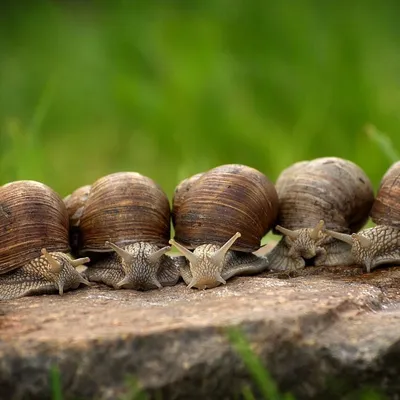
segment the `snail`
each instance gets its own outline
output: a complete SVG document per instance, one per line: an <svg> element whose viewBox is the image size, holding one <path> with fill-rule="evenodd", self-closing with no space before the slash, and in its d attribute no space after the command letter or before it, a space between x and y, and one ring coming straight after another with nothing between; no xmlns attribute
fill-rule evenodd
<svg viewBox="0 0 400 400"><path fill-rule="evenodd" d="M371 220L377 225L351 235L327 230L327 234L348 244L351 248L351 254L356 264L364 267L368 273L373 269L381 265L400 264L400 160L392 165L384 175L382 179L374 202L370 214Z"/></svg>
<svg viewBox="0 0 400 400"><path fill-rule="evenodd" d="M8 183L0 187L0 299L4 300L36 294L50 293L57 291L61 296L67 289L76 289L81 284L91 285L75 268L90 261L89 258L74 259L69 255L70 248L68 237L69 220L66 208L62 200L57 193L45 184L34 181L25 180Z"/></svg>
<svg viewBox="0 0 400 400"><path fill-rule="evenodd" d="M180 257L171 257L165 254L171 249L168 243L170 236L170 204L168 198L162 189L152 179L135 172L117 172L100 178L89 187L81 187L64 200L69 203L70 217L73 223L78 230L79 254L90 254L93 259L97 256L97 260L90 265L84 273L89 281L103 283L116 289L124 288L129 289L146 290L175 285L179 279L179 269Z"/></svg>
<svg viewBox="0 0 400 400"><path fill-rule="evenodd" d="M371 182L361 168L351 161L335 157L323 157L308 161L299 161L281 172L276 182L276 187L280 203L280 209L278 217L278 223L273 232L284 235L278 243L267 256L272 270L294 270L305 267L306 263L321 266L351 265L354 261L351 255L349 244L334 238L327 234L326 230L347 234L357 232L368 221L368 215L374 200L374 194Z"/></svg>
<svg viewBox="0 0 400 400"><path fill-rule="evenodd" d="M278 210L278 197L274 186L262 172L244 165L230 164L220 166L182 181L175 190L172 209L172 218L175 230L175 237L169 242L189 261L180 265L181 276L190 289L194 287L200 289L212 288L226 283L229 278L242 274L255 274L267 269L267 258L257 256L252 253L260 248L262 238L274 225Z"/></svg>

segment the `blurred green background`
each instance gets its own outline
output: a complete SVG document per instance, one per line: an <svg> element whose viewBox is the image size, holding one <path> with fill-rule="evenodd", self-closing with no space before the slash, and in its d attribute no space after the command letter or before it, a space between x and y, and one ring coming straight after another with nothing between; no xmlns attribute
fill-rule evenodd
<svg viewBox="0 0 400 400"><path fill-rule="evenodd" d="M138 171L155 179L171 197L176 184L185 177L224 163L242 163L258 168L274 181L282 169L299 160L330 155L351 159L364 168L376 188L384 172L398 156L395 149L400 149L400 25L398 20L400 5L399 1L333 1L165 0L144 1L42 1L2 3L0 17L0 184L17 179L35 179L48 184L64 196L79 186L89 183L108 173L125 170ZM377 134L369 125L388 136Z"/></svg>

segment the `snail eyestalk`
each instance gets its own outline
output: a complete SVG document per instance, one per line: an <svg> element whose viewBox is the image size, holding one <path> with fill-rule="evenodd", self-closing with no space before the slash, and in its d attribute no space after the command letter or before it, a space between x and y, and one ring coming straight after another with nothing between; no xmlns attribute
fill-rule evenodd
<svg viewBox="0 0 400 400"><path fill-rule="evenodd" d="M71 265L76 268L77 267L85 264L90 262L90 258L86 257L82 258L76 259L71 259L70 262Z"/></svg>
<svg viewBox="0 0 400 400"><path fill-rule="evenodd" d="M62 268L61 264L50 255L45 248L42 248L41 252L44 257L45 257L51 268L52 272L57 273L61 272Z"/></svg>
<svg viewBox="0 0 400 400"><path fill-rule="evenodd" d="M133 261L133 257L130 253L119 247L113 243L106 241L105 244L111 248L128 264L132 262Z"/></svg>
<svg viewBox="0 0 400 400"><path fill-rule="evenodd" d="M354 241L358 242L362 248L367 249L371 247L372 245L372 241L364 236L363 235L354 233L350 235L327 230L326 232L332 237L342 241L351 245L354 245Z"/></svg>
<svg viewBox="0 0 400 400"><path fill-rule="evenodd" d="M156 251L148 256L149 261L152 263L154 263L158 261L164 254L168 252L171 248L170 246L168 246L161 248L162 249Z"/></svg>
<svg viewBox="0 0 400 400"><path fill-rule="evenodd" d="M177 248L189 261L193 266L195 266L199 264L199 260L197 256L189 250L175 241L174 239L170 239L169 243Z"/></svg>
<svg viewBox="0 0 400 400"><path fill-rule="evenodd" d="M212 261L217 265L219 265L223 263L225 256L227 252L232 246L237 239L241 237L241 236L240 232L236 232L234 236L225 243L220 249L216 251L212 257ZM222 283L221 279L219 281ZM226 281L222 282L225 283L225 282Z"/></svg>
<svg viewBox="0 0 400 400"><path fill-rule="evenodd" d="M352 235L350 235L333 231L329 230L326 230L325 232L334 238L344 242L348 244L353 245L353 239Z"/></svg>

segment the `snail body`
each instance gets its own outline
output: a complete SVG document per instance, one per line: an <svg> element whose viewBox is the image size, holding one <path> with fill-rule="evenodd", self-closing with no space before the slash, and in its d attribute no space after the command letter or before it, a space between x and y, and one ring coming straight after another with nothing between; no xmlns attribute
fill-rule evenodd
<svg viewBox="0 0 400 400"><path fill-rule="evenodd" d="M174 245L188 261L180 266L181 275L188 287L195 287L199 289L212 288L225 283L230 278L237 275L260 273L268 268L267 258L257 256L252 253L260 248L262 237L273 227L278 211L278 197L274 186L263 173L250 167L236 164L220 166L182 181L175 191L172 210L172 215L175 231L175 238L170 240L170 244Z"/></svg>
<svg viewBox="0 0 400 400"><path fill-rule="evenodd" d="M79 254L97 254L98 260L88 267L85 274L89 281L104 283L117 289L122 288L144 290L159 288L176 284L179 278L178 259L169 257L165 254L171 249L168 243L170 236L170 206L167 196L163 191L152 179L135 172L119 172L102 177L92 184L89 189L79 188L80 194L74 192L66 201L70 201L75 197L77 205L70 205L70 219L74 215L79 217L75 224L79 231Z"/></svg>
<svg viewBox="0 0 400 400"><path fill-rule="evenodd" d="M370 213L371 220L377 225L375 226L350 235L336 232L328 230L327 233L331 236L348 244L351 248L351 253L354 260L355 264L362 266L369 272L373 269L381 265L400 264L400 162L395 162L387 171L383 177Z"/></svg>
<svg viewBox="0 0 400 400"><path fill-rule="evenodd" d="M8 183L0 187L0 299L4 300L36 294L52 293L58 291L61 296L67 289L75 289L81 284L91 285L75 268L88 262L90 258L74 259L69 254L70 249L68 237L69 220L67 210L58 194L49 187L39 182L26 180Z"/></svg>
<svg viewBox="0 0 400 400"><path fill-rule="evenodd" d="M351 254L350 245L327 234L326 230L348 234L356 232L367 222L369 213L374 200L374 193L370 180L360 167L350 161L335 157L323 157L308 161L298 162L284 170L277 179L276 186L280 203L280 209L278 217L278 225L273 230L284 236L268 255L272 270L294 270L305 267L306 262L319 266L351 265L354 261Z"/></svg>

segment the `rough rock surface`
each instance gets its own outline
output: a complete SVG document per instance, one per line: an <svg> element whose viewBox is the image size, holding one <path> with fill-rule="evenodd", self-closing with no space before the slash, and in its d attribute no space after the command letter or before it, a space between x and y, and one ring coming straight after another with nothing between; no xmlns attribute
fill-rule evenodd
<svg viewBox="0 0 400 400"><path fill-rule="evenodd" d="M49 371L54 364L59 368L64 399L117 399L126 392L126 377L134 376L154 399L232 399L244 385L253 382L240 357L227 338L226 327L240 327L282 391L289 391L298 399L343 399L350 391L368 386L378 389L394 400L400 396L400 268L381 269L367 275L355 268L307 268L295 276L267 273L254 277L242 277L229 280L227 285L204 291L189 289L183 284L147 292L137 292L129 290L113 290L100 285L66 293L63 297L52 295L25 298L0 303L0 399L50 399Z"/></svg>

